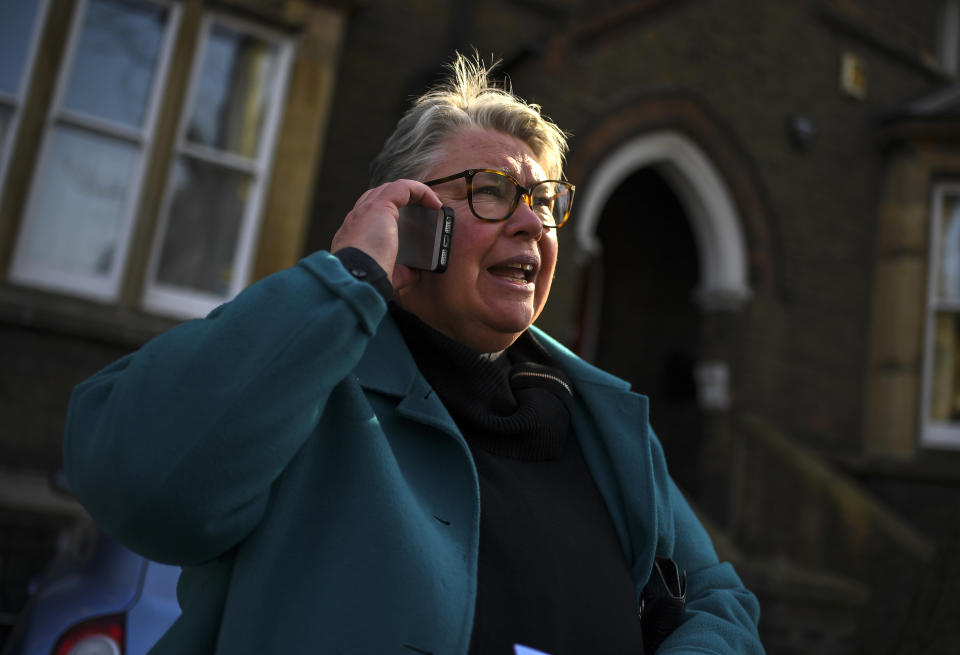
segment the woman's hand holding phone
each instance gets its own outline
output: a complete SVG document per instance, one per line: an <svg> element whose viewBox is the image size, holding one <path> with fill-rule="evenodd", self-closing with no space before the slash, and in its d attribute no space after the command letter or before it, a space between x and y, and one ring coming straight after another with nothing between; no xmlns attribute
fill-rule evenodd
<svg viewBox="0 0 960 655"><path fill-rule="evenodd" d="M397 262L399 247L399 228L398 223L400 208L409 205L419 205L427 209L441 210L442 201L431 188L417 181L401 179L367 190L347 215L331 241L331 253L347 247L358 248L374 259L386 272L394 289L398 290L416 281L420 275L419 271Z"/></svg>

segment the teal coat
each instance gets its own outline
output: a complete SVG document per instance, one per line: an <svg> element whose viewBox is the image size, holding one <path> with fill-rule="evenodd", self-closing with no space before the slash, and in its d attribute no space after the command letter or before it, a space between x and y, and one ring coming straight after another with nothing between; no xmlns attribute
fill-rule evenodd
<svg viewBox="0 0 960 655"><path fill-rule="evenodd" d="M78 386L71 400L64 449L67 474L76 495L108 533L147 557L184 566L178 591L183 614L152 652L173 654L322 653L464 655L469 647L476 589L480 501L477 473L467 444L445 408L419 372L383 300L369 284L355 280L330 253L320 252L254 285L204 319L177 326ZM655 554L673 556L688 573L688 619L662 647L660 653L762 653L757 634L758 605L729 564L719 564L709 539L667 473L660 446L648 425L646 398L629 391L628 384L589 365L541 332L536 333L570 377L575 391L574 428L595 481L609 509L639 593L647 581Z"/></svg>

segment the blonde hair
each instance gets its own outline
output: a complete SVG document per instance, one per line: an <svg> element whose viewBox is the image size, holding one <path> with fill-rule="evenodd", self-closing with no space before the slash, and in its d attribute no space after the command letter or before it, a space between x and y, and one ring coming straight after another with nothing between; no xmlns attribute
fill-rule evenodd
<svg viewBox="0 0 960 655"><path fill-rule="evenodd" d="M454 131L475 127L497 130L519 139L528 145L550 179L561 179L565 154L568 147L566 134L551 120L543 116L539 105L526 102L514 94L508 79L499 86L489 77L497 62L487 67L475 52L473 60L457 52L448 67L450 75L447 81L423 94L404 115L370 167L371 185L376 186L398 178L420 179L442 155L442 142Z"/></svg>

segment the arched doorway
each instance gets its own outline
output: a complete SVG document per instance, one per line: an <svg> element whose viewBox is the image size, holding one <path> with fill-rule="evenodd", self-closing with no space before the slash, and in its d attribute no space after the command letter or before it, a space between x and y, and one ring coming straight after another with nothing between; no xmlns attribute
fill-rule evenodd
<svg viewBox="0 0 960 655"><path fill-rule="evenodd" d="M700 359L700 313L692 300L699 276L698 254L689 220L673 189L655 167L646 167L635 172L622 182L607 200L595 233L604 248L598 266L602 273L602 302L598 324L595 361L601 368L630 381L635 389L651 398L651 422L660 435L675 478L686 491L696 495L696 473L701 437L701 414L697 405L694 367Z"/></svg>
<svg viewBox="0 0 960 655"><path fill-rule="evenodd" d="M586 255L585 290L580 300L579 352L604 368L631 381L635 389L652 397L651 420L663 443L675 477L686 490L695 494L704 411L725 410L729 362L713 348L704 353L704 334L720 312L739 311L750 295L745 242L738 213L723 177L702 150L681 132L668 130L647 134L622 144L599 162L587 183L577 225L578 250Z"/></svg>

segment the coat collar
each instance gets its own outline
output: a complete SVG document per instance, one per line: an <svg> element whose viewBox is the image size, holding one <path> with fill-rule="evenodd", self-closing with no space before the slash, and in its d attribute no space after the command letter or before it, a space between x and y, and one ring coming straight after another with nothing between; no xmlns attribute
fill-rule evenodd
<svg viewBox="0 0 960 655"><path fill-rule="evenodd" d="M396 410L399 415L442 430L467 447L463 437L449 413L420 372L406 343L395 321L387 312L354 372L360 385L366 389L401 399Z"/></svg>
<svg viewBox="0 0 960 655"><path fill-rule="evenodd" d="M415 388L425 383L407 346L394 320L388 313L381 322L376 334L369 344L354 372L363 387L393 396L407 396ZM629 392L630 386L628 382L610 374L586 362L538 328L532 326L531 331L557 361L573 381L604 388L606 392Z"/></svg>
<svg viewBox="0 0 960 655"><path fill-rule="evenodd" d="M403 397L422 387L425 392L429 387L420 373L401 333L393 318L388 313L381 322L375 335L369 344L355 371L360 384L365 388L389 395ZM561 367L574 382L596 388L607 394L626 393L632 396L629 383L588 363L538 328L530 327L531 331L557 361Z"/></svg>
<svg viewBox="0 0 960 655"><path fill-rule="evenodd" d="M587 362L541 330L535 326L530 328L531 332L557 361L568 376L574 381L605 388L609 392L630 392L630 383L598 368Z"/></svg>
<svg viewBox="0 0 960 655"><path fill-rule="evenodd" d="M360 384L365 388L389 395L403 397L408 395L423 379L396 323L388 312L380 323L376 333L370 341L364 354L354 371Z"/></svg>

